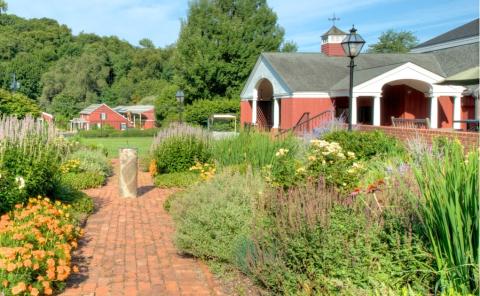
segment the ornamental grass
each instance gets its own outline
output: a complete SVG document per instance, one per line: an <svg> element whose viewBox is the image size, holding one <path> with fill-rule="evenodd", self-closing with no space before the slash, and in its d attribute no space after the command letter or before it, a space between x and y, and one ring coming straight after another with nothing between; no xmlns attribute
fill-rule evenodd
<svg viewBox="0 0 480 296"><path fill-rule="evenodd" d="M77 271L77 267L71 267L71 251L77 247L77 240L82 233L81 229L76 226L71 207L58 201L54 203L47 198L29 198L28 203L24 206L19 204L10 212L0 217L0 295L52 295L54 290L64 288L64 282L72 272Z"/></svg>
<svg viewBox="0 0 480 296"><path fill-rule="evenodd" d="M425 154L419 160L416 170L416 178L420 188L423 199L421 205L420 214L435 257L439 279L436 289L444 291L454 290L464 294L472 293L476 294L480 293L479 286L480 217L479 212L479 149L465 155L463 146L457 141L449 141L441 140L434 145L432 153Z"/></svg>

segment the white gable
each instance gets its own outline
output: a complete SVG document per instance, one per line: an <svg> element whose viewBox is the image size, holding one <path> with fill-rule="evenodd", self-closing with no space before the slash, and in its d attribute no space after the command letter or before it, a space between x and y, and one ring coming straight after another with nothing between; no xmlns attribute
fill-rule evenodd
<svg viewBox="0 0 480 296"><path fill-rule="evenodd" d="M245 86L242 91L240 96L242 100L253 99L253 94L257 87L260 80L265 79L269 80L273 87L273 96L286 96L291 95L291 92L287 85L275 71L265 58L261 55L258 60L252 72L249 77Z"/></svg>
<svg viewBox="0 0 480 296"><path fill-rule="evenodd" d="M408 62L396 68L386 72L354 87L353 92L357 94L357 95L377 93L381 90L384 85L396 81L420 81L431 86L429 91L434 93L447 95L452 94L457 94L463 91L464 87L459 86L437 85L436 83L441 81L445 78L410 62Z"/></svg>

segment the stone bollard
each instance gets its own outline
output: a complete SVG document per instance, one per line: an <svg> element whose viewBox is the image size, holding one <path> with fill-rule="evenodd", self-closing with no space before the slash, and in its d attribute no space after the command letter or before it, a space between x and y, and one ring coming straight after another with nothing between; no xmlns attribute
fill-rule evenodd
<svg viewBox="0 0 480 296"><path fill-rule="evenodd" d="M119 148L119 160L120 164L119 177L119 193L121 197L129 198L133 198L137 197L137 176L138 172L137 168L138 164L137 149L133 148Z"/></svg>

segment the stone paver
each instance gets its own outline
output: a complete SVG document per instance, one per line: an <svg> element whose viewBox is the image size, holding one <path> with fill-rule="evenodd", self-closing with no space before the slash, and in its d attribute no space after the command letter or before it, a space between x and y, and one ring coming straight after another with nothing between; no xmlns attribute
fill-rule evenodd
<svg viewBox="0 0 480 296"><path fill-rule="evenodd" d="M80 272L71 276L67 284L67 288L61 295L129 295L223 295L221 288L203 263L194 259L180 256L174 246L172 240L174 230L171 218L162 207L166 198L172 191L155 188L148 173L139 172L139 197L135 199L123 199L118 196L117 177L113 176L105 187L86 191L95 200L97 211L89 217L85 230L85 236L81 239L79 248L74 255L74 262L79 266Z"/></svg>

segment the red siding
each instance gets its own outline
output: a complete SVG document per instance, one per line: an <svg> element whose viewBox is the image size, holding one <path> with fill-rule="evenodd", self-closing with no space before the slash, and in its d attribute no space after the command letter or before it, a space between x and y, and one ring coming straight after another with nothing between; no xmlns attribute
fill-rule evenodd
<svg viewBox="0 0 480 296"><path fill-rule="evenodd" d="M322 44L321 48L321 52L328 56L345 56L345 53L340 43L329 43L325 44Z"/></svg>
<svg viewBox="0 0 480 296"><path fill-rule="evenodd" d="M242 127L245 123L251 123L252 121L252 109L251 102L249 101L241 101L240 104L240 123Z"/></svg>
<svg viewBox="0 0 480 296"><path fill-rule="evenodd" d="M143 127L144 129L148 129L156 127L155 126L155 113L153 109L152 110L141 113L147 118L141 120L145 120Z"/></svg>
<svg viewBox="0 0 480 296"><path fill-rule="evenodd" d="M302 116L306 112L310 112L310 118L324 111L334 108L331 98L288 98L280 100L281 104L281 108L280 129L288 129L294 126Z"/></svg>
<svg viewBox="0 0 480 296"><path fill-rule="evenodd" d="M98 123L103 124L109 125L116 129L121 130L121 124L124 123L129 127L129 123L127 119L111 109L107 105L102 105L91 113L89 114L82 114L81 117L82 118L89 122L91 128ZM101 120L101 113L106 113L106 120Z"/></svg>
<svg viewBox="0 0 480 296"><path fill-rule="evenodd" d="M438 127L441 128L452 128L453 126L453 98L448 96L442 96L438 98L439 105L438 108L438 120L439 118Z"/></svg>

